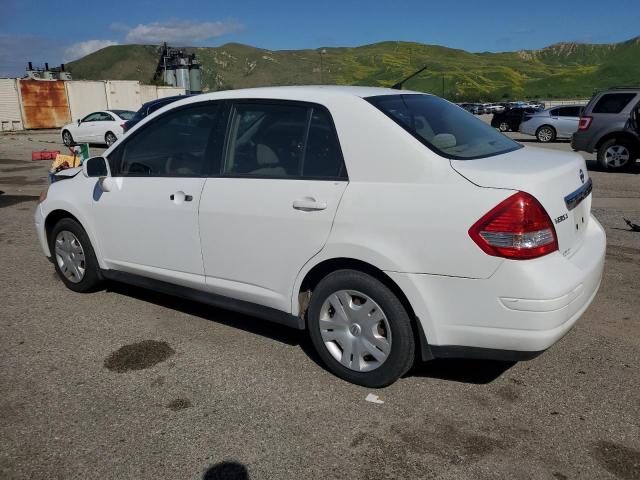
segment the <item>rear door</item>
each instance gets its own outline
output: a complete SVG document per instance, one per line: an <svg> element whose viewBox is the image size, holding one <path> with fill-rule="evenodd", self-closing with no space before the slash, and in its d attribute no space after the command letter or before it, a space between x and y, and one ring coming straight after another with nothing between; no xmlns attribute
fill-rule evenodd
<svg viewBox="0 0 640 480"><path fill-rule="evenodd" d="M569 107L562 107L558 109L558 115L557 128L556 128L558 136L565 138L571 137L571 136L578 128L580 112L580 107L574 106Z"/></svg>
<svg viewBox="0 0 640 480"><path fill-rule="evenodd" d="M200 210L200 232L207 288L215 293L290 312L293 284L297 274L306 262L322 249L329 235L339 202L347 184L347 174L332 119L326 108L307 103L276 101L238 101L232 105L223 162L219 177L207 179L202 195Z"/></svg>

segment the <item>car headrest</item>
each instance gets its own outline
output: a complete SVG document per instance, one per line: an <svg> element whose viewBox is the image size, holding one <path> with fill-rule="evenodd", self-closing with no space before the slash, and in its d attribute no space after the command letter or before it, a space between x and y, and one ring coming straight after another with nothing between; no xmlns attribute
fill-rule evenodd
<svg viewBox="0 0 640 480"><path fill-rule="evenodd" d="M264 144L257 144L256 157L258 165L264 166L269 165L277 165L280 163L278 158L276 154L271 147Z"/></svg>

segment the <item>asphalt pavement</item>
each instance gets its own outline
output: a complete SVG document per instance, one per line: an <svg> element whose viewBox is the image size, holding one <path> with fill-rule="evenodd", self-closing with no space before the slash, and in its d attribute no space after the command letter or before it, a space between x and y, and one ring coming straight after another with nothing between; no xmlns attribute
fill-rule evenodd
<svg viewBox="0 0 640 480"><path fill-rule="evenodd" d="M0 134L0 366L0 479L217 479L398 478L455 479L640 479L640 298L640 233L631 232L622 218L640 223L640 163L632 173L608 173L598 170L592 157L587 156L589 172L594 182L594 212L609 236L603 284L591 307L564 339L534 360L517 364L485 361L441 360L420 364L392 386L377 391L351 385L331 375L319 363L306 334L250 317L115 283L94 294L76 294L66 289L39 249L31 219L38 192L46 185L47 162L31 162L32 149L62 149L57 132ZM570 151L568 142L543 146ZM536 145L533 139L513 134L527 146ZM372 393L383 403L365 400Z"/></svg>

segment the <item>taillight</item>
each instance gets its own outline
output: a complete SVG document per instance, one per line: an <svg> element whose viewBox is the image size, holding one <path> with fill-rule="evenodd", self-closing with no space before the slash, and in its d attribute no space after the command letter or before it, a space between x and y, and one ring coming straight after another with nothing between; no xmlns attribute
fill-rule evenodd
<svg viewBox="0 0 640 480"><path fill-rule="evenodd" d="M578 130L583 131L588 129L592 123L593 117L589 116L583 116L579 118L579 121Z"/></svg>
<svg viewBox="0 0 640 480"><path fill-rule="evenodd" d="M469 229L469 235L480 248L489 255L519 260L536 258L558 250L558 244L555 229L551 220L541 204L530 194L523 192L517 192L499 204L486 214Z"/></svg>
<svg viewBox="0 0 640 480"><path fill-rule="evenodd" d="M122 123L120 126L124 131L125 124L126 123Z"/></svg>

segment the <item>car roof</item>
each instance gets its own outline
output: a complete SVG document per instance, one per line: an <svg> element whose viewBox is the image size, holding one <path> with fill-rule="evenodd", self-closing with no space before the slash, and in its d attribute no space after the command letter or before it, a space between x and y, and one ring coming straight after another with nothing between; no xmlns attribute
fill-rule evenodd
<svg viewBox="0 0 640 480"><path fill-rule="evenodd" d="M189 95L184 94L186 95L178 95L163 97L151 100L143 104L142 107L147 107L160 103L168 103L189 97Z"/></svg>
<svg viewBox="0 0 640 480"><path fill-rule="evenodd" d="M386 95L413 94L426 94L423 92L418 92L407 90L398 90L389 88L377 87L355 86L327 85L307 85L303 86L287 86L265 87L230 90L226 90L198 95L198 100L229 98L274 98L285 99L289 97L297 99L303 97L311 99L315 96L320 96L324 98L331 97L337 98L346 96L363 98Z"/></svg>

